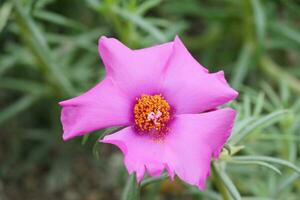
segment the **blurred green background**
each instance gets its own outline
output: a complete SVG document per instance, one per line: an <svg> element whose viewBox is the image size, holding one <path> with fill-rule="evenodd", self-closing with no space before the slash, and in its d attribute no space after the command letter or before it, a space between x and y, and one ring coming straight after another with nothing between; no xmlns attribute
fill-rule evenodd
<svg viewBox="0 0 300 200"><path fill-rule="evenodd" d="M143 200L185 199L222 199L218 190L223 188L230 199L267 200L271 199L300 200L300 181L299 177L300 149L300 2L296 0L121 0L20 0L0 1L0 192L0 200L21 199L25 200L54 199L79 200L120 199L127 176L122 161L122 154L114 146L97 144L97 139L108 131L98 131L86 137L63 142L58 102L79 94L96 84L104 76L104 69L97 51L97 40L102 35L116 37L131 48L139 48L172 40L178 34L196 59L212 72L223 69L231 85L240 92L239 98L229 105L238 110L238 116L232 137L223 153L222 161L215 162L221 173L215 173L207 180L207 189L202 192L179 181L172 182L165 180L143 187L141 191ZM220 176L221 184L217 181Z"/></svg>

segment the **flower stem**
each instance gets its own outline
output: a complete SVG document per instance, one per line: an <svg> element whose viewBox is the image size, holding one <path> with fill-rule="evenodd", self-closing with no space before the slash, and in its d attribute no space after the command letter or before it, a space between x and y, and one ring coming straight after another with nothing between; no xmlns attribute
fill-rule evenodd
<svg viewBox="0 0 300 200"><path fill-rule="evenodd" d="M213 161L211 168L212 168L214 183L222 197L223 200L229 200L231 199L225 186L222 181L220 176L217 170L214 162Z"/></svg>
<svg viewBox="0 0 300 200"><path fill-rule="evenodd" d="M125 187L122 196L122 200L139 200L140 198L140 184L138 183L137 182L135 173L134 173L129 176Z"/></svg>

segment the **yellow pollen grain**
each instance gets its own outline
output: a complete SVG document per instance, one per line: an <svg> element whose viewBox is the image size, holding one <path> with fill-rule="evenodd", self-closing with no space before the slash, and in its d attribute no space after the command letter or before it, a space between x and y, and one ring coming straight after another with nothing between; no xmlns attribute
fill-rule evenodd
<svg viewBox="0 0 300 200"><path fill-rule="evenodd" d="M134 117L135 123L138 129L142 131L149 131L154 130L159 133L159 132L163 131L166 127L166 123L170 120L170 106L166 100L164 99L162 95L158 94L159 95L142 95L141 97L137 98L137 101L134 107ZM156 114L160 112L162 114L154 120L150 120L149 121L148 116L151 112L152 113Z"/></svg>

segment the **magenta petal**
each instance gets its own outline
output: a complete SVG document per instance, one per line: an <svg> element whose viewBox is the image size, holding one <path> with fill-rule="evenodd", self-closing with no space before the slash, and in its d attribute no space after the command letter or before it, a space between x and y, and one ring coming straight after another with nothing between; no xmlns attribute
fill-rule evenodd
<svg viewBox="0 0 300 200"><path fill-rule="evenodd" d="M144 177L145 170L147 170L150 176L156 176L160 175L163 170L165 166L164 160L162 156L164 152L164 144L153 140L152 138L146 136L142 136L135 132L134 128L130 127L125 128L118 132L110 135L105 136L101 142L106 143L113 144L119 147L122 151L124 155L124 159L125 165L127 169L130 174L136 171L138 182Z"/></svg>
<svg viewBox="0 0 300 200"><path fill-rule="evenodd" d="M178 114L194 113L198 113L210 110L230 101L237 97L238 93L229 86L225 80L223 71L216 73L209 74L189 53L184 46L178 37L176 37L174 43L174 50L169 62L164 81L163 88L163 94L168 101L175 109Z"/></svg>
<svg viewBox="0 0 300 200"><path fill-rule="evenodd" d="M182 180L192 185L195 185L204 190L206 178L210 175L210 162L212 156L217 158L223 146L226 142L230 135L235 116L235 111L229 108L223 109L201 114L186 114L177 116L171 128L171 132L167 137L165 142L167 147L165 157L168 164Z"/></svg>
<svg viewBox="0 0 300 200"><path fill-rule="evenodd" d="M131 105L129 100L120 91L114 84L111 78L105 78L103 81L87 92L77 97L59 103L62 107L61 120L63 127L64 132L63 135L63 139L66 140L73 138L73 137L83 135L92 131L112 126L125 126L130 125L131 121Z"/></svg>
<svg viewBox="0 0 300 200"><path fill-rule="evenodd" d="M217 158L223 146L226 142L230 134L235 116L235 111L228 108L201 114L186 114L177 116L171 126L171 130L166 137L162 141L153 139L149 137L140 135L131 127L126 128L116 133L107 136L100 142L113 144L119 147L122 151L125 157L125 163L127 170L131 173L136 172L139 182L143 177L146 169L151 176L158 176L165 168L172 178L176 174L184 181L190 184L198 186L200 189L204 189L206 179L210 173L210 162L212 156Z"/></svg>
<svg viewBox="0 0 300 200"><path fill-rule="evenodd" d="M108 76L111 76L118 86L132 99L134 99L142 94L154 94L159 92L163 75L163 71L172 52L173 46L173 42L163 44L154 46L153 47L136 50L132 50L127 47L117 40L112 38L107 38L103 36L99 40L99 52L102 59L106 68Z"/></svg>

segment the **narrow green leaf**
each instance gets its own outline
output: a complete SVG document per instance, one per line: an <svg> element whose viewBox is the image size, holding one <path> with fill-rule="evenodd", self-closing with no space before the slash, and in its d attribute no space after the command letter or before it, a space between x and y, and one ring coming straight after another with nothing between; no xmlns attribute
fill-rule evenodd
<svg viewBox="0 0 300 200"><path fill-rule="evenodd" d="M281 117L289 113L289 111L287 110L279 110L267 115L260 118L253 123L247 126L239 133L233 136L231 140L231 144L236 144L246 137L247 135L251 133L255 130L260 128L260 129L268 126L276 122L281 119Z"/></svg>
<svg viewBox="0 0 300 200"><path fill-rule="evenodd" d="M19 100L18 100L11 105L7 107L3 110L1 110L0 115L0 125L2 124L11 118L15 117L17 115L21 112L25 110L33 104L37 98L37 96L29 95L24 97Z"/></svg>
<svg viewBox="0 0 300 200"><path fill-rule="evenodd" d="M7 71L12 68L16 66L15 64L17 60L17 57L13 55L9 56L1 56L0 59L0 76L1 76Z"/></svg>
<svg viewBox="0 0 300 200"><path fill-rule="evenodd" d="M300 99L298 99L294 104L291 109L296 112L299 112L300 110Z"/></svg>
<svg viewBox="0 0 300 200"><path fill-rule="evenodd" d="M129 176L124 190L122 196L122 200L139 200L140 198L140 188L139 184L137 182L135 173L134 173Z"/></svg>
<svg viewBox="0 0 300 200"><path fill-rule="evenodd" d="M282 79L281 82L281 84L279 84L280 88L280 97L281 101L284 105L288 105L290 98L290 91L287 84L286 80Z"/></svg>
<svg viewBox="0 0 300 200"><path fill-rule="evenodd" d="M285 166L294 170L299 173L300 173L300 168L298 167L294 164L288 161L277 158L270 157L266 156L234 156L234 159L237 161L258 161L269 162Z"/></svg>
<svg viewBox="0 0 300 200"><path fill-rule="evenodd" d="M138 10L137 8L136 13L140 15L144 15L147 11L156 6L160 4L161 2L161 0L147 0L149 1L145 1L139 5Z"/></svg>
<svg viewBox="0 0 300 200"><path fill-rule="evenodd" d="M164 173L158 177L151 177L142 181L141 183L141 187L144 187L150 184L162 181L163 180L164 180L170 176L166 173Z"/></svg>
<svg viewBox="0 0 300 200"><path fill-rule="evenodd" d="M215 200L219 200L223 199L221 197L216 191L210 190L206 189L208 190L200 191L198 188L194 187L188 187L188 192L192 194L198 198L194 198L197 199L204 199Z"/></svg>
<svg viewBox="0 0 300 200"><path fill-rule="evenodd" d="M285 38L286 38L300 45L300 32L294 28L287 24L279 22L275 22L277 23L272 23L270 27L272 28L270 29L278 33Z"/></svg>
<svg viewBox="0 0 300 200"><path fill-rule="evenodd" d="M266 21L263 7L260 0L251 0L252 7L254 12L255 25L256 29L256 33L258 38L260 42L263 42L264 40L266 29Z"/></svg>
<svg viewBox="0 0 300 200"><path fill-rule="evenodd" d="M167 39L166 38L162 32L156 27L150 23L147 19L143 18L137 14L135 13L127 12L129 11L120 8L116 6L114 6L113 9L114 12L123 18L130 21L138 26L142 29L150 34L160 42L166 42Z"/></svg>
<svg viewBox="0 0 300 200"><path fill-rule="evenodd" d="M238 120L235 125L233 131L231 138L234 138L235 136L236 135L243 131L243 130L249 126L249 124L253 123L256 119L257 121L257 118L251 117L247 118L241 120Z"/></svg>
<svg viewBox="0 0 300 200"><path fill-rule="evenodd" d="M23 9L18 0L14 0L15 6L16 21L22 30L24 30L23 34L21 34L27 42L29 42L34 53L42 63L42 64L46 69L47 71L51 72L53 80L54 79L56 80L51 82L56 85L58 90L63 90L67 94L71 96L76 94L74 89L70 81L66 77L57 63L53 61L51 56L51 52L47 44L43 34L41 32L34 22L30 17Z"/></svg>
<svg viewBox="0 0 300 200"><path fill-rule="evenodd" d="M272 86L268 83L267 82L263 82L262 85L262 87L267 96L273 104L274 107L278 108L282 108L282 105L279 97Z"/></svg>
<svg viewBox="0 0 300 200"><path fill-rule="evenodd" d="M29 93L34 94L38 94L40 95L41 93L45 94L50 93L50 88L45 85L40 84L40 83L28 80L19 79L13 78L5 78L5 77L0 79L0 88L8 89L13 90Z"/></svg>
<svg viewBox="0 0 300 200"><path fill-rule="evenodd" d="M274 198L260 197L243 197L243 200L274 200Z"/></svg>
<svg viewBox="0 0 300 200"><path fill-rule="evenodd" d="M258 116L260 115L262 110L264 106L265 94L261 92L260 92L255 103L255 107L253 113L254 116Z"/></svg>
<svg viewBox="0 0 300 200"><path fill-rule="evenodd" d="M289 141L300 142L300 138L294 135L290 135L279 133L274 133L270 134L258 135L256 138L259 140L273 140L282 141L286 140L284 141Z"/></svg>
<svg viewBox="0 0 300 200"><path fill-rule="evenodd" d="M272 170L280 175L281 175L281 171L276 167L268 163L261 161L247 161L235 160L235 157L233 157L227 161L228 163L239 164L248 165L250 164L259 165L263 166Z"/></svg>
<svg viewBox="0 0 300 200"><path fill-rule="evenodd" d="M290 88L299 94L300 94L300 81L293 75L287 72L283 69L269 57L268 56L264 56L261 60L260 62L260 66L265 75L271 78L276 82L278 82L278 80L284 80ZM284 26L280 29L284 30ZM300 39L300 34L299 36L299 41Z"/></svg>
<svg viewBox="0 0 300 200"><path fill-rule="evenodd" d="M277 192L280 192L289 186L294 182L297 180L299 180L300 174L300 173L294 172L296 173L294 173L290 175L282 181L280 183L278 186L278 188Z"/></svg>
<svg viewBox="0 0 300 200"><path fill-rule="evenodd" d="M243 109L245 117L248 118L251 116L251 103L250 98L246 93L243 97L243 105L244 109Z"/></svg>
<svg viewBox="0 0 300 200"><path fill-rule="evenodd" d="M243 82L245 78L248 71L249 66L250 66L252 55L252 45L249 43L245 43L241 50L237 61L234 67L234 71L233 76L231 83L232 87L238 89Z"/></svg>
<svg viewBox="0 0 300 200"><path fill-rule="evenodd" d="M234 184L228 176L226 172L221 169L218 169L215 165L215 163L213 163L213 170L216 174L216 175L225 186L228 191L234 200L240 200L242 199L240 194Z"/></svg>
<svg viewBox="0 0 300 200"><path fill-rule="evenodd" d="M94 155L98 160L100 156L99 154L98 147L100 143L100 140L104 138L106 136L104 135L112 134L124 128L125 127L115 126L117 127L113 127L109 128L99 131L99 136L98 140L96 140L93 146L93 150L92 150ZM89 139L87 138L83 138L82 143L84 145L86 141L85 140Z"/></svg>
<svg viewBox="0 0 300 200"><path fill-rule="evenodd" d="M102 3L100 0L87 0L85 1L89 7L95 10L98 10L100 7L101 9Z"/></svg>
<svg viewBox="0 0 300 200"><path fill-rule="evenodd" d="M93 146L92 149L93 154L98 161L100 157L99 149L98 146L99 148L100 142L99 141L95 141Z"/></svg>
<svg viewBox="0 0 300 200"><path fill-rule="evenodd" d="M87 134L83 136L81 141L81 145L85 145L88 140L88 139L90 135L91 134Z"/></svg>
<svg viewBox="0 0 300 200"><path fill-rule="evenodd" d="M11 12L12 6L13 5L9 2L5 2L7 3L4 3L0 10L0 33L1 33L7 23L9 17Z"/></svg>
<svg viewBox="0 0 300 200"><path fill-rule="evenodd" d="M68 43L68 45L73 45L75 49L76 48L82 48L87 51L89 51L94 54L98 52L96 48L92 48L90 47L95 45L95 39L96 41L99 37L99 35L103 35L107 34L106 30L97 28L92 30L91 30L87 33L80 34L75 36L71 36L54 33L49 33L45 34L46 37L48 42L51 44L63 44Z"/></svg>
<svg viewBox="0 0 300 200"><path fill-rule="evenodd" d="M117 127L113 127L105 129L100 135L99 139L98 140L104 139L102 138L109 134L112 134L118 131L119 131L125 127L123 126L115 126Z"/></svg>
<svg viewBox="0 0 300 200"><path fill-rule="evenodd" d="M46 11L38 10L34 12L34 16L39 19L41 19L52 23L55 24L71 28L82 30L85 28L84 25L81 24L76 21L74 21L56 13Z"/></svg>

